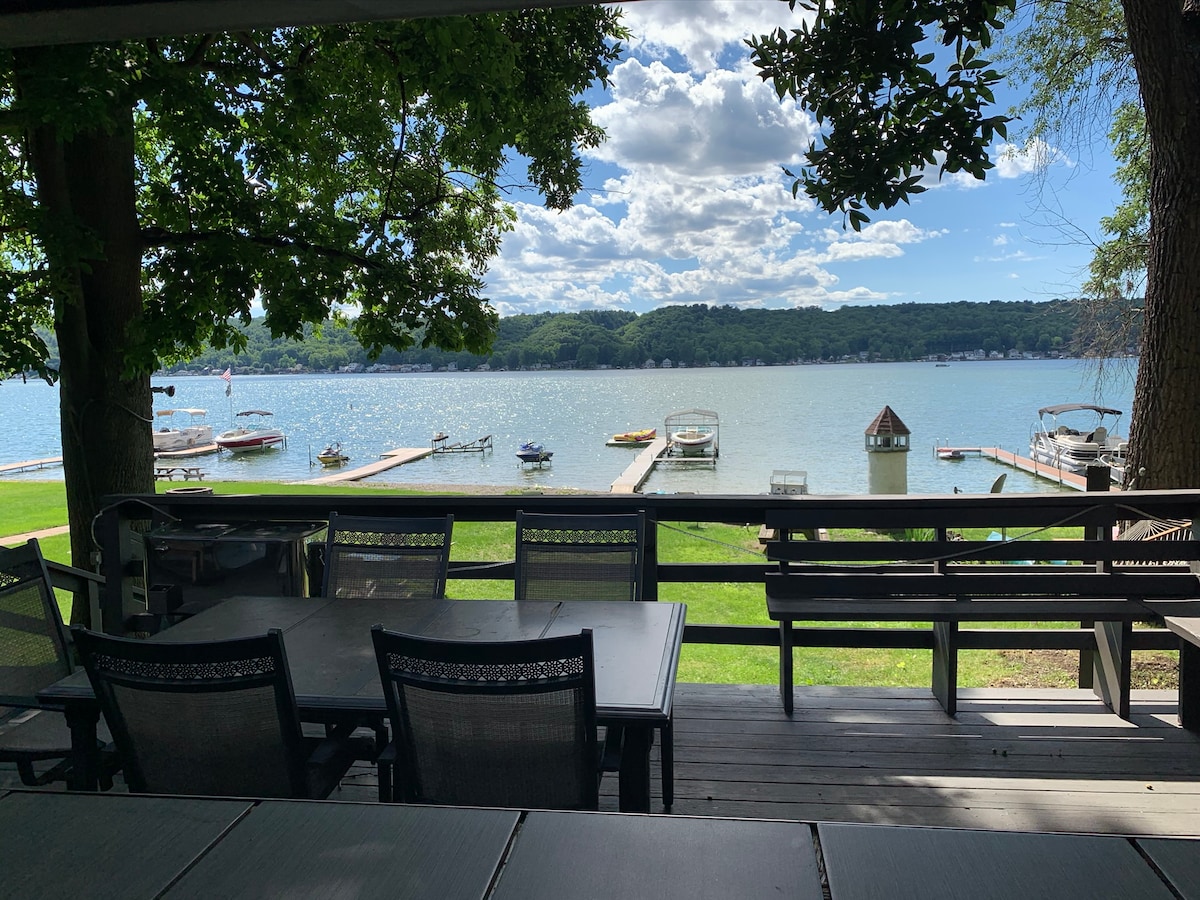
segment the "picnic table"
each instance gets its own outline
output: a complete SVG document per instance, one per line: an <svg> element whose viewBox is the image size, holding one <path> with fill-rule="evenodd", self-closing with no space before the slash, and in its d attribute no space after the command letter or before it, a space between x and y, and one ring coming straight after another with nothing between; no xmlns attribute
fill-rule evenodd
<svg viewBox="0 0 1200 900"><path fill-rule="evenodd" d="M156 465L154 471L155 479L173 481L178 477L185 481L193 479L203 480L205 473L200 466L174 465L168 465L162 466Z"/></svg>

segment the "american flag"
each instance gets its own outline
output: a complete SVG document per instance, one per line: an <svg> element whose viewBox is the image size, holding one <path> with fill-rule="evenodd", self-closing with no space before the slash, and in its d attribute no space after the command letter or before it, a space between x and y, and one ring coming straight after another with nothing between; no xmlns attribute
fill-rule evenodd
<svg viewBox="0 0 1200 900"><path fill-rule="evenodd" d="M227 368L220 376L226 383L231 383L232 378L231 373L231 369Z"/></svg>

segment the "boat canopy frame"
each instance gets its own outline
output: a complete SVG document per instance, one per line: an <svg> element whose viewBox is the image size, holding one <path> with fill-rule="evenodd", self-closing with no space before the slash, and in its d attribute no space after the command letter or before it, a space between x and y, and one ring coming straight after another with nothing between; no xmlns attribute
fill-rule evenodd
<svg viewBox="0 0 1200 900"><path fill-rule="evenodd" d="M684 457L682 461L715 460L719 454L719 436L720 424L718 412L710 410L696 408L669 413L665 418L663 431L669 444L673 442L673 436L676 432L692 430L713 432L711 451L694 457Z"/></svg>
<svg viewBox="0 0 1200 900"><path fill-rule="evenodd" d="M1104 415L1123 416L1123 411L1112 408L1088 404L1065 403L1047 406L1038 410L1039 417L1046 415L1056 416L1065 412L1080 411L1089 411Z"/></svg>

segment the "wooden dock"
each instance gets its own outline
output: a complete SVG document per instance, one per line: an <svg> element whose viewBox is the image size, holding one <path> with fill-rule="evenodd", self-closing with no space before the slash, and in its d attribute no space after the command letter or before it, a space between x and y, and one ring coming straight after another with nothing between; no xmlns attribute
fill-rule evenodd
<svg viewBox="0 0 1200 900"><path fill-rule="evenodd" d="M310 484L332 484L350 481L357 481L409 462L427 457L433 454L433 448L400 448L384 452L378 461L357 468L340 470L303 482Z"/></svg>
<svg viewBox="0 0 1200 900"><path fill-rule="evenodd" d="M154 454L156 459L179 459L211 454L219 452L220 447L214 442L176 450L159 451Z"/></svg>
<svg viewBox="0 0 1200 900"><path fill-rule="evenodd" d="M951 450L966 455L977 455L1028 473L1040 478L1068 487L1082 491L1087 489L1086 478L1081 475L1053 466L995 447L939 447L938 450Z"/></svg>
<svg viewBox="0 0 1200 900"><path fill-rule="evenodd" d="M14 473L43 468L49 466L60 465L64 462L61 456L53 457L14 463L0 465L0 475Z"/></svg>
<svg viewBox="0 0 1200 900"><path fill-rule="evenodd" d="M610 493L630 494L639 492L652 471L655 465L666 452L668 447L668 441L666 437L658 437L639 453L631 465L610 486Z"/></svg>

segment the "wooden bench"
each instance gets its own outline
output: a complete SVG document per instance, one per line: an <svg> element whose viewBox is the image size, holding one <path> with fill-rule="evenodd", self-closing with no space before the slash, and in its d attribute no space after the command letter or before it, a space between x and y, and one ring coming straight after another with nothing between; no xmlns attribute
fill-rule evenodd
<svg viewBox="0 0 1200 900"><path fill-rule="evenodd" d="M785 712L792 713L794 646L929 647L932 651L932 691L948 714L956 713L957 650L1012 647L1012 634L1003 629L960 629L961 623L1018 622L1080 622L1079 628L1023 632L1024 647L1080 649L1080 685L1089 686L1119 715L1128 717L1132 650L1177 649L1180 639L1163 629L1133 631L1133 622L1157 619L1152 603L1164 602L1173 608L1199 609L1200 582L1187 563L1200 558L1200 543L1194 540L1165 542L1112 540L1112 526L1088 527L1094 539L1065 541L1044 539L970 541L954 540L945 525L930 530L926 540L896 541L836 540L816 542L791 539L796 528L812 526L808 517L788 511L771 511L765 523L778 534L767 546L767 557L780 565L764 575L768 614L780 626L780 692ZM855 628L855 641L835 644L826 632L845 633L840 629L796 628L796 622L881 622L932 623L917 641L893 628ZM997 529L1016 525L998 505L992 514ZM868 523L838 522L839 527L868 527Z"/></svg>
<svg viewBox="0 0 1200 900"><path fill-rule="evenodd" d="M198 466L155 466L154 474L156 480L164 480L173 481L177 476L186 481L192 479L203 480L206 473Z"/></svg>

